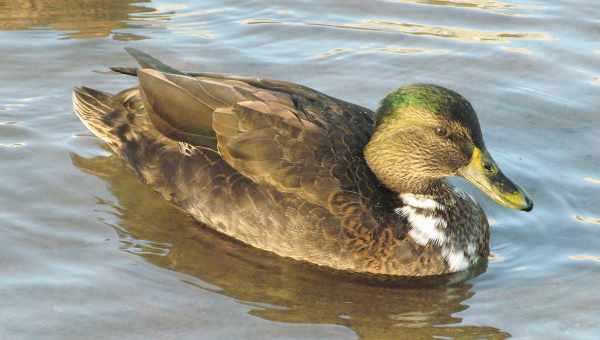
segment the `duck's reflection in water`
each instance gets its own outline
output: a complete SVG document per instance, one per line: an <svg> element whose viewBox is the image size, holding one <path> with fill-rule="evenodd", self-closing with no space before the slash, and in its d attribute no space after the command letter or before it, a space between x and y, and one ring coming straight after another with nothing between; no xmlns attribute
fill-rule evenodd
<svg viewBox="0 0 600 340"><path fill-rule="evenodd" d="M16 0L0 1L0 30L22 30L40 27L50 27L55 30L68 32L65 36L69 38L83 38L106 37L112 34L115 40L137 40L144 39L144 37L128 33L117 33L113 34L113 30L130 27L130 21L136 19L132 14L154 13L155 9L143 6L151 1L149 0Z"/></svg>
<svg viewBox="0 0 600 340"><path fill-rule="evenodd" d="M467 300L474 295L472 284L463 282L468 277L482 272L486 268L479 268L474 272L461 277L456 276L432 281L397 282L353 277L333 273L262 252L220 235L197 223L185 214L165 201L138 180L116 156L87 158L71 154L73 164L85 172L104 179L118 201L114 203L102 201L98 204L108 205L109 211L116 216L116 227L124 249L143 256L151 263L196 277L218 289L201 287L233 298L246 305L255 306L250 314L272 321L294 323L335 324L349 327L364 339L428 339L434 337L457 337L495 339L510 337L508 333L493 327L465 325L461 318L452 315L468 308Z"/></svg>

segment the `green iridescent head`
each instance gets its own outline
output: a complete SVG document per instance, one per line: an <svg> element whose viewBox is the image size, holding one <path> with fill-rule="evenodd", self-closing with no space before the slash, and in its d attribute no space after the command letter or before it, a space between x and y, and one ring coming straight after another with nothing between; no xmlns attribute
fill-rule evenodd
<svg viewBox="0 0 600 340"><path fill-rule="evenodd" d="M462 176L472 183L498 203L507 207L530 211L533 205L525 193L502 173L486 149L477 116L471 104L459 94L443 87L427 84L416 84L401 88L387 95L382 101L377 113L377 121L376 130L365 150L365 156L370 167L382 182L391 189L400 192L425 193L433 187L441 178L453 176Z"/></svg>

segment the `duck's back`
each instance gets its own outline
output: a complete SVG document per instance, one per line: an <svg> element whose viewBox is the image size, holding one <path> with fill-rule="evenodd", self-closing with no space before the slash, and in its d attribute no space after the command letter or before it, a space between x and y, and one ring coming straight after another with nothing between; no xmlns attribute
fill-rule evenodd
<svg viewBox="0 0 600 340"><path fill-rule="evenodd" d="M339 269L375 273L423 275L443 271L443 262L434 261L425 266L414 260L415 250L412 244L404 241L404 218L393 213L393 206L399 204L397 197L382 187L367 166L361 152L371 135L373 127L372 112L367 109L338 100L302 86L283 82L207 74L192 76L184 75L137 51L132 51L145 69L139 70L140 86L112 95L86 88L76 89L74 93L74 108L86 126L125 160L142 179L169 200L212 228L252 246L289 257ZM418 258L436 259L436 255L420 249ZM398 254L406 252L410 260L401 264Z"/></svg>

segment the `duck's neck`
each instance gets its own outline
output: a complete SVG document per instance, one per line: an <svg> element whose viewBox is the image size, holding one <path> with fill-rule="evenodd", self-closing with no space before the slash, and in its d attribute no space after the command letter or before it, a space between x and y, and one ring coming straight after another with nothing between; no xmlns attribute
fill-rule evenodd
<svg viewBox="0 0 600 340"><path fill-rule="evenodd" d="M389 140L394 139L388 135L393 134L393 130L385 129L378 129L373 135L368 143L363 150L364 157L369 167L376 176L380 182L390 190L399 193L410 193L422 195L435 195L443 185L443 181L436 177L420 162L412 156L413 150L408 146L403 144L395 145L393 149L390 149Z"/></svg>
<svg viewBox="0 0 600 340"><path fill-rule="evenodd" d="M443 189L445 180L434 178L426 178L419 176L419 172L412 172L408 169L403 167L389 166L381 163L376 154L374 157L365 150L365 157L369 166L380 182L388 189L399 194L403 194L407 193L426 196L435 196Z"/></svg>

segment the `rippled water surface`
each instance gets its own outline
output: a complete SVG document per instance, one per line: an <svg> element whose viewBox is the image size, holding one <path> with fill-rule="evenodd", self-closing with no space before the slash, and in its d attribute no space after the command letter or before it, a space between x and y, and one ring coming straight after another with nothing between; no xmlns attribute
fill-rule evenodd
<svg viewBox="0 0 600 340"><path fill-rule="evenodd" d="M347 338L379 339L478 338L597 339L600 329L600 101L600 4L595 0L530 1L460 0L318 1L236 1L0 0L0 241L0 339L39 339L104 338L127 339L170 338L184 339ZM138 47L185 70L236 73L295 81L372 108L385 93L403 84L428 81L452 88L469 98L478 112L488 147L505 171L529 192L537 206L530 214L505 210L467 186L482 204L492 222L492 258L485 272L464 282L427 287L401 286L357 281L260 252L219 235L199 225L140 183L118 158L111 156L72 114L70 90L81 84L113 92L134 84L134 80L107 72L108 66L133 65L122 47Z"/></svg>

